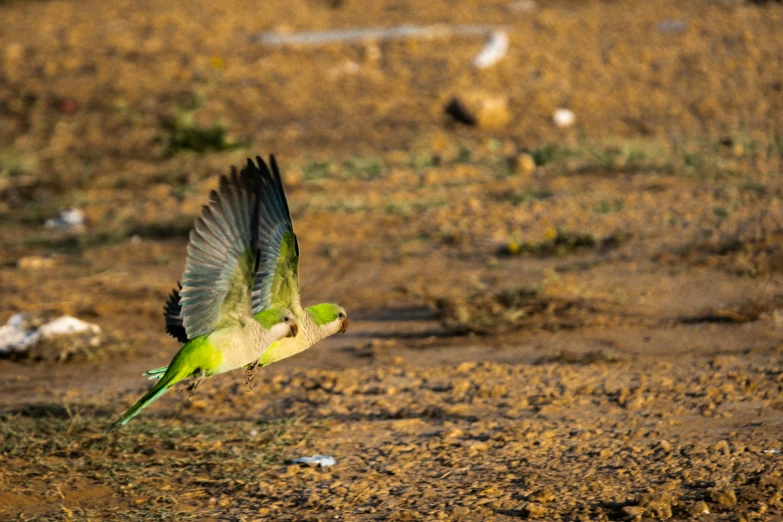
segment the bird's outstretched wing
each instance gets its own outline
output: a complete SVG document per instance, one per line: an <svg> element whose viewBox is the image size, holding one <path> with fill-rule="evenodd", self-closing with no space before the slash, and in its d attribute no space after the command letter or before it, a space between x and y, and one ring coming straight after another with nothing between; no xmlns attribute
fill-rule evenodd
<svg viewBox="0 0 783 522"><path fill-rule="evenodd" d="M299 249L279 169L273 154L270 158L270 169L260 157L256 158L258 166L249 161L243 172L255 176L259 176L263 180L262 201L259 223L260 251L258 270L254 278L252 301L253 314L268 307L282 307L297 311L300 307L298 268L299 262Z"/></svg>
<svg viewBox="0 0 783 522"><path fill-rule="evenodd" d="M233 167L231 177L221 177L219 190L210 192L210 205L205 206L191 233L185 273L179 290L174 289L164 309L167 332L182 343L218 328L234 324L243 318L273 306L299 308L298 260L299 250L278 167L273 155L270 159L271 170L261 158L257 158L258 166L249 159L247 166L238 174Z"/></svg>
<svg viewBox="0 0 783 522"><path fill-rule="evenodd" d="M261 241L259 222L262 211L262 191L264 183L258 173L245 169L239 175L233 167L230 177L221 177L218 190L210 192L210 204L203 207L201 217L196 220L195 227L191 232L187 260L178 302L179 312L187 338L192 339L218 328L236 324L252 314L251 296L258 266ZM174 311L176 307L172 304L167 308Z"/></svg>

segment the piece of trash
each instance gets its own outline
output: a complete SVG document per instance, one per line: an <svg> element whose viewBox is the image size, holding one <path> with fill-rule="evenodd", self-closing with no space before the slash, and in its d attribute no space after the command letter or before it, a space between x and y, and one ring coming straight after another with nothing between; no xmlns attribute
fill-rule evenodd
<svg viewBox="0 0 783 522"><path fill-rule="evenodd" d="M6 325L0 327L0 355L9 356L23 355L32 359L43 359L64 360L75 353L99 346L101 330L99 326L85 322L71 316L62 316L51 321L44 322L25 313L18 313L11 316Z"/></svg>
<svg viewBox="0 0 783 522"><path fill-rule="evenodd" d="M54 320L41 326L39 330L40 335L45 338L50 338L63 335L71 335L85 333L97 335L101 332L100 328L96 325L85 322L71 316L62 316Z"/></svg>
<svg viewBox="0 0 783 522"><path fill-rule="evenodd" d="M674 19L666 19L658 22L656 26L658 31L661 33L681 33L685 31L687 27L687 22L682 20Z"/></svg>
<svg viewBox="0 0 783 522"><path fill-rule="evenodd" d="M27 316L22 313L18 313L11 316L6 325L0 327L0 354L10 354L23 352L38 342L40 336L40 332L36 330L27 330L26 323Z"/></svg>
<svg viewBox="0 0 783 522"><path fill-rule="evenodd" d="M45 223L45 227L51 229L78 229L83 227L85 223L85 213L79 209L74 208L70 208L60 211L56 217L48 219Z"/></svg>
<svg viewBox="0 0 783 522"><path fill-rule="evenodd" d="M316 455L310 457L301 457L293 460L292 463L295 464L306 464L311 466L328 467L335 465L336 462L334 458L330 456Z"/></svg>
<svg viewBox="0 0 783 522"><path fill-rule="evenodd" d="M575 115L570 109L559 108L554 111L552 118L555 125L560 128L566 128L572 126L575 122Z"/></svg>
<svg viewBox="0 0 783 522"><path fill-rule="evenodd" d="M777 449L770 449L762 451L766 454L780 454L781 452L781 450Z"/></svg>
<svg viewBox="0 0 783 522"><path fill-rule="evenodd" d="M473 64L476 68L483 69L491 67L501 60L507 53L509 46L509 39L505 31L493 31L489 36L482 51L473 59Z"/></svg>
<svg viewBox="0 0 783 522"><path fill-rule="evenodd" d="M274 32L268 32L252 35L250 41L269 45L319 45L337 42L347 42L412 38L431 38L441 36L485 34L498 29L497 27L481 25L460 25L454 26L439 24L427 26L404 25L388 28L361 28L337 30L305 32L290 34L282 34Z"/></svg>
<svg viewBox="0 0 783 522"><path fill-rule="evenodd" d="M509 6L510 10L515 13L519 14L529 12L536 8L536 2L533 0L517 0L519 1L512 2Z"/></svg>

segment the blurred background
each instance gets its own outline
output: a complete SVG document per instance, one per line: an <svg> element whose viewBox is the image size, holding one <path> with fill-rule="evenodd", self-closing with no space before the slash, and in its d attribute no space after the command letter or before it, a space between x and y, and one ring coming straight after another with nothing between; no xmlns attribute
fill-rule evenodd
<svg viewBox="0 0 783 522"><path fill-rule="evenodd" d="M0 178L0 326L0 394L0 408L32 433L50 429L92 434L146 386L139 373L166 363L178 345L163 332L162 305L183 272L188 232L220 175L251 157L275 154L282 170L301 248L302 302L340 301L351 313L351 331L265 370L254 400L236 388L237 376L220 376L205 392L209 406L156 417L127 437L179 437L171 423L244 414L263 421L313 414L328 426L365 409L388 419L424 418L439 427L469 414L448 412L455 403L497 416L508 403L518 404L523 416L540 415L566 387L579 382L599 396L593 427L612 431L600 418L631 423L628 404L669 414L681 392L639 400L611 384L628 376L628 390L671 389L659 381L676 369L701 392L713 379L718 389L729 375L750 372L756 384L725 391L725 402L751 404L777 385L783 308L780 276L783 269L783 43L781 2L723 0L625 2L592 0L406 1L307 0L287 1L0 1ZM617 506L567 503L543 512L526 510L524 495L500 501L492 516L635 516ZM359 391L354 406L312 398L336 380L376 383ZM736 508L705 492L680 498L680 505ZM225 492L192 485L196 507L205 498L218 510ZM22 514L41 493L35 486L6 501ZM703 422L721 405L695 402L680 406ZM468 391L444 405L420 388ZM397 511L366 494L356 509ZM419 512L457 517L455 503ZM378 395L395 395L404 407L376 403ZM158 411L176 411L179 399L172 397ZM79 319L47 330L62 315ZM168 513L160 501L143 513ZM751 496L738 505L757 510ZM404 435L416 446L417 428ZM239 420L225 429L245 431ZM697 424L698 432L720 427Z"/></svg>

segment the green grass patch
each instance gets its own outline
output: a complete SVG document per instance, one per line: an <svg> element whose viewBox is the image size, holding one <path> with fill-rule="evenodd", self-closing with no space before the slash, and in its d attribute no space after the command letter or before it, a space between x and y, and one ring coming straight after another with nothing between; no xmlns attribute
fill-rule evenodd
<svg viewBox="0 0 783 522"><path fill-rule="evenodd" d="M164 128L166 132L165 138L166 156L172 156L184 151L190 151L199 153L218 152L247 147L249 144L233 142L228 139L225 127L219 124L208 126L202 126L195 122L192 110L185 110L179 109L174 116L163 120Z"/></svg>

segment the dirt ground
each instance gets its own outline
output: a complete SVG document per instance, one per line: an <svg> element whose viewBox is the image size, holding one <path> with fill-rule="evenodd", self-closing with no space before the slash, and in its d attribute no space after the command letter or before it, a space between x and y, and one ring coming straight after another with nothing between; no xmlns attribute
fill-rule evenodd
<svg viewBox="0 0 783 522"><path fill-rule="evenodd" d="M100 348L53 347L41 357L0 358L0 520L658 520L783 520L783 38L783 6L778 2L709 1L577 2L303 0L291 2L1 1L0 58L0 323L16 312L75 316L102 327ZM179 346L163 332L162 306L184 267L188 231L220 174L251 156L273 153L281 165L301 247L301 286L305 304L334 300L349 309L350 330L256 374L256 388L247 392L241 371L209 379L190 403L171 392L119 431L102 433L150 384L140 373L167 363ZM470 65L484 37L455 31L423 37L272 46L258 35L404 25L486 25L506 30L511 48L498 65L480 72ZM496 111L473 126L452 121L443 108L454 96ZM82 209L88 222L80 231L47 230L43 223L68 206ZM291 459L317 454L333 456L337 464L325 469L291 465ZM551 113L562 106L576 113L575 126L555 127Z"/></svg>

